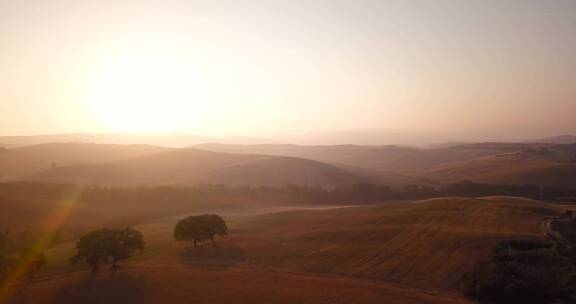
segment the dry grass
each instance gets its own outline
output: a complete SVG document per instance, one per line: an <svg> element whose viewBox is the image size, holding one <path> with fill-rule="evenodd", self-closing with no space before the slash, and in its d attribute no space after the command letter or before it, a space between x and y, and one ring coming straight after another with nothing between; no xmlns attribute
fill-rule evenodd
<svg viewBox="0 0 576 304"><path fill-rule="evenodd" d="M421 177L428 178L444 182L456 182L464 180L469 180L477 182L515 184L533 184L554 187L572 188L576 187L576 163L570 162L562 162L550 160L533 158L495 157L487 157L464 162L452 163L443 166L421 174Z"/></svg>
<svg viewBox="0 0 576 304"><path fill-rule="evenodd" d="M139 303L343 303L459 303L463 301L424 293L418 290L389 284L385 284L335 277L323 277L250 269L210 270L180 267L155 266L128 267L116 273L103 273L96 277L91 277L85 273L71 275L33 284L17 297L19 303L81 303L85 304L110 303L134 304Z"/></svg>
<svg viewBox="0 0 576 304"><path fill-rule="evenodd" d="M477 263L487 259L495 243L500 240L510 238L541 238L540 222L544 217L560 212L555 206L524 199L504 197L490 197L479 199L449 198L429 200L415 203L398 203L367 207L359 207L322 210L302 210L260 215L227 217L232 234L214 247L209 243L198 249L189 249L172 241L172 228L178 217L163 218L138 227L145 234L148 248L144 253L126 262L117 274L105 272L90 281L86 271L48 277L32 284L19 295L22 303L56 302L61 303L92 303L108 303L112 293L123 298L122 303L380 303L448 303L465 301L457 294L460 278ZM48 257L52 259L71 253L72 245L62 245ZM60 258L60 262L52 263L53 270L63 271L64 259Z"/></svg>
<svg viewBox="0 0 576 304"><path fill-rule="evenodd" d="M526 199L494 197L479 199L433 199L414 204L401 204L322 211L289 212L242 219L233 222L236 233L232 239L245 249L248 263L298 270L328 273L338 273L405 283L415 286L445 290L456 290L462 275L489 256L494 244L502 239L525 237L541 237L539 222L546 216L557 212L555 207Z"/></svg>

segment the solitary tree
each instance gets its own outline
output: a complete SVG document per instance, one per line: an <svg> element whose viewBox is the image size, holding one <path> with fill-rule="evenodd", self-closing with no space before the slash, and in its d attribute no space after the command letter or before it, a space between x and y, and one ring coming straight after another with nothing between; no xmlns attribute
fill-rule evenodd
<svg viewBox="0 0 576 304"><path fill-rule="evenodd" d="M202 214L204 215L192 216L179 220L174 230L174 238L178 241L193 241L194 246L196 247L198 242L209 240L213 242L216 235L223 236L227 235L228 229L224 220L220 216L213 214Z"/></svg>
<svg viewBox="0 0 576 304"><path fill-rule="evenodd" d="M144 249L144 241L143 236L139 231L129 228L124 229L102 229L93 231L81 237L77 244L77 253L71 260L72 264L83 263L88 264L94 272L98 271L101 264L112 261L112 268L116 268L118 261L128 258L133 255L136 251L140 251Z"/></svg>

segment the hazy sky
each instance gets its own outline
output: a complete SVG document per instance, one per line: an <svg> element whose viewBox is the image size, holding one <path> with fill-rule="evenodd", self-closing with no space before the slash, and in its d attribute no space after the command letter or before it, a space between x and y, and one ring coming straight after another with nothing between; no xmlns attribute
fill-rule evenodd
<svg viewBox="0 0 576 304"><path fill-rule="evenodd" d="M554 133L576 130L576 1L532 0L432 0L426 1L344 0L178 1L112 0L83 1L79 0L0 0L0 135L73 132L148 131L183 131L195 133L256 135L338 129L362 129L366 128L422 130L487 129L498 133L498 128L526 129L527 135L536 130Z"/></svg>

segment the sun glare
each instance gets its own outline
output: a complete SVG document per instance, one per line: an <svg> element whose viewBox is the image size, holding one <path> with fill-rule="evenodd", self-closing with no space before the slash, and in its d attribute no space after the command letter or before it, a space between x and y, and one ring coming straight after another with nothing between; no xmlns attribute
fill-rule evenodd
<svg viewBox="0 0 576 304"><path fill-rule="evenodd" d="M202 103L206 102L206 85L198 75L193 65L189 61L176 59L172 56L150 55L131 55L113 59L100 66L95 76L90 82L88 93L88 101L92 112L96 119L108 129L121 132L161 132L178 130L183 124L190 125L190 121L200 118L202 110Z"/></svg>

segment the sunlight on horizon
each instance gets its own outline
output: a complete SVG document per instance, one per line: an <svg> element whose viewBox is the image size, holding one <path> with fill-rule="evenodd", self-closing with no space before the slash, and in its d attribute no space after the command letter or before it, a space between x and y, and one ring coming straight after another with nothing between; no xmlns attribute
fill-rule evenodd
<svg viewBox="0 0 576 304"><path fill-rule="evenodd" d="M451 131L455 129L490 133L493 128L514 128L524 137L533 135L525 126L544 130L548 133L572 132L575 106L572 82L576 71L570 63L576 46L574 31L576 5L569 3L513 2L483 1L473 5L453 0L437 3L433 1L404 2L374 1L349 2L317 1L225 1L221 3L196 1L115 1L111 2L30 0L0 2L0 54L0 114L0 134L136 132L178 132L256 136L361 129Z"/></svg>
<svg viewBox="0 0 576 304"><path fill-rule="evenodd" d="M99 67L93 78L88 80L87 100L91 111L97 121L109 129L120 132L159 132L176 131L193 121L199 119L203 114L203 108L207 100L207 85L197 69L187 58L174 57L170 54L134 52L134 53L107 58L106 63Z"/></svg>

